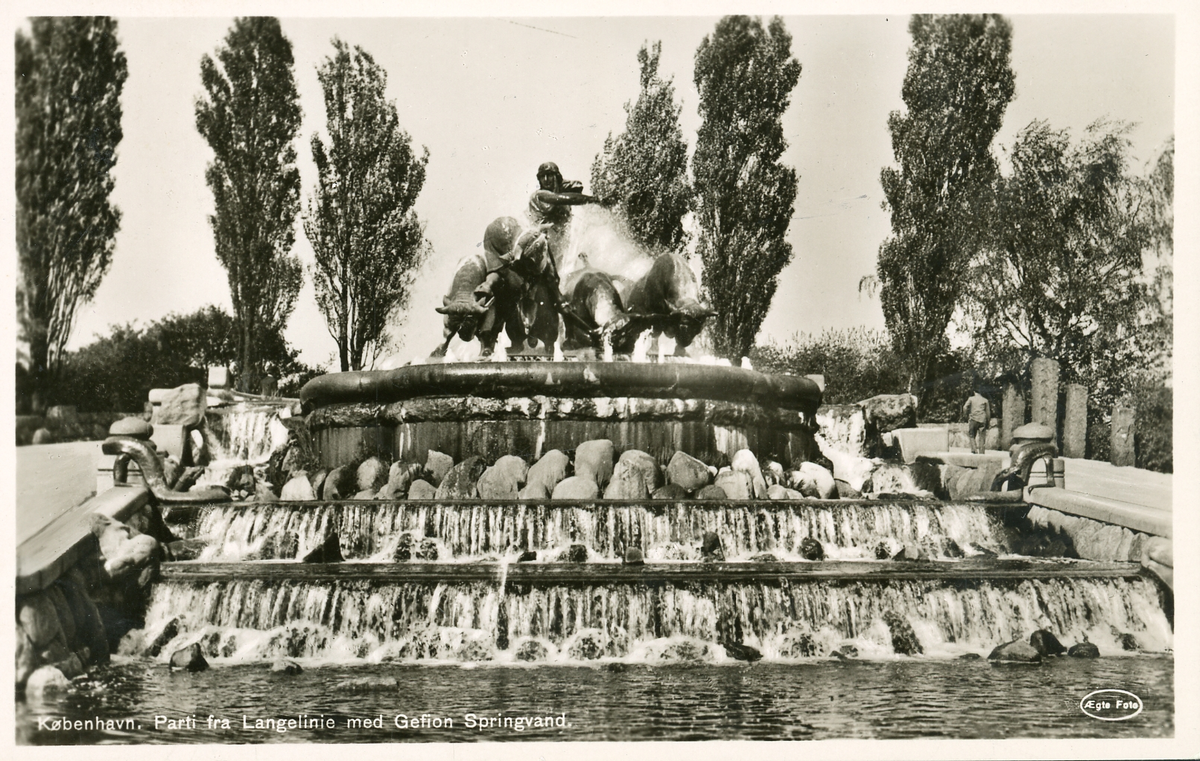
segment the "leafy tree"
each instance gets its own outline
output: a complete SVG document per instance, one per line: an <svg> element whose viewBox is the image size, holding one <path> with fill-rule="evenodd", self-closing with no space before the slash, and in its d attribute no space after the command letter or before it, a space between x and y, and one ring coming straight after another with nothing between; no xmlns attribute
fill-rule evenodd
<svg viewBox="0 0 1200 761"><path fill-rule="evenodd" d="M658 74L662 42L656 42L651 46L643 45L638 54L641 89L636 103L625 103L627 118L625 131L615 139L611 134L606 138L603 151L595 159L591 172L592 192L599 197L620 199L617 211L625 222L634 239L651 252L682 251L688 240L682 218L688 213L693 193L687 179L687 148L679 122L681 106L677 104L672 80L663 80Z"/></svg>
<svg viewBox="0 0 1200 761"><path fill-rule="evenodd" d="M310 142L319 177L304 216L304 227L317 259L313 271L318 304L338 345L341 370L359 370L374 360L386 342L385 330L391 317L407 305L415 273L428 253L423 226L412 208L423 185L429 150L415 156L409 135L401 129L395 104L385 99L386 72L358 45L351 51L343 41L334 38L335 53L321 64L317 74L323 88L327 118L328 145L315 133Z"/></svg>
<svg viewBox="0 0 1200 761"><path fill-rule="evenodd" d="M19 266L17 305L22 339L28 342L35 409L41 407L70 336L78 306L92 298L110 264L121 212L108 201L115 184L111 172L117 160L116 149L122 138L120 96L127 76L126 55L119 49L116 20L106 17L31 18L28 36L20 30L16 35L16 232Z"/></svg>
<svg viewBox="0 0 1200 761"><path fill-rule="evenodd" d="M294 242L294 221L299 209L299 179L293 142L302 116L293 75L293 49L274 17L238 18L214 58L204 54L201 61L202 81L207 97L197 99L195 110L198 129L215 154L205 174L214 196L215 212L209 219L214 235L217 258L227 270L236 323L240 381L245 389L251 389L263 363L263 344L269 334L281 332L298 296L303 274L299 261L289 253Z"/></svg>
<svg viewBox="0 0 1200 761"><path fill-rule="evenodd" d="M824 376L823 403L828 404L844 404L857 402L879 394L903 393L905 381L886 334L865 327L846 330L825 329L818 335L798 333L782 344L771 343L755 348L752 357L754 367L763 371L798 375L819 374Z"/></svg>
<svg viewBox="0 0 1200 761"><path fill-rule="evenodd" d="M908 112L892 112L888 121L897 168L885 168L880 176L885 197L884 208L891 211L892 234L880 247L877 268L881 301L888 330L908 372L910 392L919 393L934 357L947 351L946 329L962 294L969 263L985 241L990 210L989 191L998 172L990 147L1014 91L1014 78L1010 67L1011 27L1003 17L992 15L914 16L908 28L913 39L902 95Z"/></svg>
<svg viewBox="0 0 1200 761"><path fill-rule="evenodd" d="M1153 370L1163 379L1172 376L1171 361L1173 353L1173 239L1174 137L1172 136L1156 160L1143 186L1142 193L1149 241L1143 264L1148 280L1150 295L1146 328L1154 333L1153 341L1157 348Z"/></svg>
<svg viewBox="0 0 1200 761"><path fill-rule="evenodd" d="M730 15L719 21L713 34L705 37L697 51L694 76L699 93L699 110L702 120L693 161L694 186L698 197L699 241L703 283L717 315L714 319L715 350L719 355L735 359L748 355L777 288L778 275L792 257L791 245L784 239L793 213L797 177L795 171L778 163L786 146L781 121L801 72L801 64L791 57L791 37L780 18L772 18L765 30L760 19Z"/></svg>
<svg viewBox="0 0 1200 761"><path fill-rule="evenodd" d="M65 356L56 396L86 411L140 411L151 388L170 388L186 383L205 383L207 366L237 364L236 320L218 306L208 306L189 314L171 314L142 328L132 324L111 327L109 334ZM298 361L296 349L289 347L280 333L271 333L263 338L263 356L274 364L274 371L280 374L280 391L294 394L302 383L318 372Z"/></svg>
<svg viewBox="0 0 1200 761"><path fill-rule="evenodd" d="M1143 274L1142 255L1150 241L1140 181L1128 173L1128 124L1095 122L1076 146L1066 131L1052 130L1045 122L1035 121L1019 132L1010 153L1012 173L1001 182L998 198L998 214L993 246L980 255L971 270L971 286L964 304L964 318L980 360L997 369L1021 372L1035 356L1059 360L1063 382L1087 385L1094 420L1131 388L1152 364L1159 334L1145 329L1149 291Z"/></svg>

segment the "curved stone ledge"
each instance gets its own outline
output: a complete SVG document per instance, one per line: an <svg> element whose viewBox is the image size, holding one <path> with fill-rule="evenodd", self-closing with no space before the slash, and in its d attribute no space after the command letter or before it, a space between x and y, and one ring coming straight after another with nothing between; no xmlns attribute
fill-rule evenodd
<svg viewBox="0 0 1200 761"><path fill-rule="evenodd" d="M566 398L628 397L671 399L708 399L751 403L768 407L784 407L814 414L822 398L817 384L806 377L768 375L751 370L723 366L610 362L516 362L512 363L467 363L414 365L389 370L326 374L307 383L299 395L305 412L338 403L388 404L415 398L436 397L462 398L469 396L500 399L538 395Z"/></svg>
<svg viewBox="0 0 1200 761"><path fill-rule="evenodd" d="M707 399L672 399L613 397L587 398L535 397L483 398L471 396L464 398L437 398L415 399L387 404L339 403L313 410L308 419L309 430L316 431L331 428L456 421L529 421L700 422L712 425L768 425L787 430L808 430L811 424L809 417L797 409L768 409L758 405Z"/></svg>

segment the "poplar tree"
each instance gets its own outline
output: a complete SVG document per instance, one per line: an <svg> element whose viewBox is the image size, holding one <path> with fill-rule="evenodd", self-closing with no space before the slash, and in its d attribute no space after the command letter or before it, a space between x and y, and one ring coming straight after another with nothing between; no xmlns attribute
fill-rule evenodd
<svg viewBox="0 0 1200 761"><path fill-rule="evenodd" d="M661 50L661 41L639 49L640 91L635 102L624 104L627 115L625 131L614 138L611 134L606 138L603 151L596 157L591 170L592 193L598 197L617 200L616 212L624 221L634 239L652 253L682 251L689 240L682 221L690 209L692 193L687 176L687 147L679 121L681 106L676 103L673 80L662 80L658 73Z"/></svg>
<svg viewBox="0 0 1200 761"><path fill-rule="evenodd" d="M1010 67L1011 27L1000 15L917 16L910 21L909 30L913 40L902 95L907 111L891 113L888 120L897 167L884 168L881 175L885 209L890 210L892 232L879 249L877 268L884 317L895 348L907 367L909 391L919 394L933 359L946 348L946 329L961 298L969 264L984 244L992 215L991 189L998 173L990 147L1014 91L1014 77Z"/></svg>
<svg viewBox="0 0 1200 761"><path fill-rule="evenodd" d="M319 177L304 213L304 227L317 259L313 272L318 305L338 346L341 371L361 369L374 360L387 341L386 327L407 304L416 272L428 253L423 226L413 208L424 182L429 153L414 154L410 137L400 126L396 106L385 98L387 75L368 52L357 46L352 49L335 37L334 54L322 63L317 73L324 92L328 143L315 133L310 142Z"/></svg>
<svg viewBox="0 0 1200 761"><path fill-rule="evenodd" d="M713 335L716 353L734 360L749 354L775 293L779 274L792 257L792 248L785 238L794 208L797 176L794 170L778 162L787 145L781 122L802 67L791 55L791 37L780 18L773 18L765 28L760 19L733 15L719 21L713 34L704 38L696 54L695 73L701 121L693 163L694 184L698 201L699 241L703 284L715 314Z"/></svg>
<svg viewBox="0 0 1200 761"><path fill-rule="evenodd" d="M122 136L120 96L127 76L126 59L118 44L116 20L106 17L31 18L28 36L18 29L15 42L16 188L16 241L18 257L17 307L21 338L28 343L35 410L42 407L61 363L79 306L92 298L109 267L122 215L109 199L115 184L112 174Z"/></svg>
<svg viewBox="0 0 1200 761"><path fill-rule="evenodd" d="M299 208L299 180L294 142L302 117L294 78L292 46L274 17L238 18L214 57L202 56L201 75L206 97L197 98L195 110L197 128L214 152L205 174L213 194L215 210L209 219L213 231L217 258L227 270L236 325L241 388L251 390L266 358L264 348L283 329L293 309L302 283L302 269L298 259L290 254L295 239L294 224Z"/></svg>

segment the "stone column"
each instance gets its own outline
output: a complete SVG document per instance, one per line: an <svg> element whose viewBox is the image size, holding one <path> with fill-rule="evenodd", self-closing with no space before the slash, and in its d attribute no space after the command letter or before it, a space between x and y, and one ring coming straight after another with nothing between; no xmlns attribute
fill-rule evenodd
<svg viewBox="0 0 1200 761"><path fill-rule="evenodd" d="M1001 426L999 446L1001 450L1008 450L1012 444L1013 431L1025 424L1025 400L1024 396L1015 384L1010 383L1005 385L1003 392L1001 415Z"/></svg>
<svg viewBox="0 0 1200 761"><path fill-rule="evenodd" d="M1119 404L1114 407L1111 422L1111 433L1110 460L1113 465L1122 466L1135 466L1135 433L1136 429L1135 418L1136 412L1135 408Z"/></svg>
<svg viewBox="0 0 1200 761"><path fill-rule="evenodd" d="M1066 458L1084 458L1086 453L1087 411L1087 388L1079 384L1069 384L1066 389L1065 410L1063 432L1063 453Z"/></svg>
<svg viewBox="0 0 1200 761"><path fill-rule="evenodd" d="M1044 358L1033 359L1032 369L1031 422L1042 423L1057 432L1057 410L1058 402L1059 368L1057 361ZM1057 433L1055 440L1057 444Z"/></svg>

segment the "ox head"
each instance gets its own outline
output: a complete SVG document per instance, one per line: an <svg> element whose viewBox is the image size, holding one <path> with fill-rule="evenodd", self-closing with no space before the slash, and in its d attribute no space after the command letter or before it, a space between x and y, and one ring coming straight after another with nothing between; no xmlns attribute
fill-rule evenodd
<svg viewBox="0 0 1200 761"><path fill-rule="evenodd" d="M694 299L689 299L671 307L671 315L674 331L667 331L668 335L674 333L673 337L679 346L689 346L701 331L707 319L716 315L716 312L709 307Z"/></svg>

